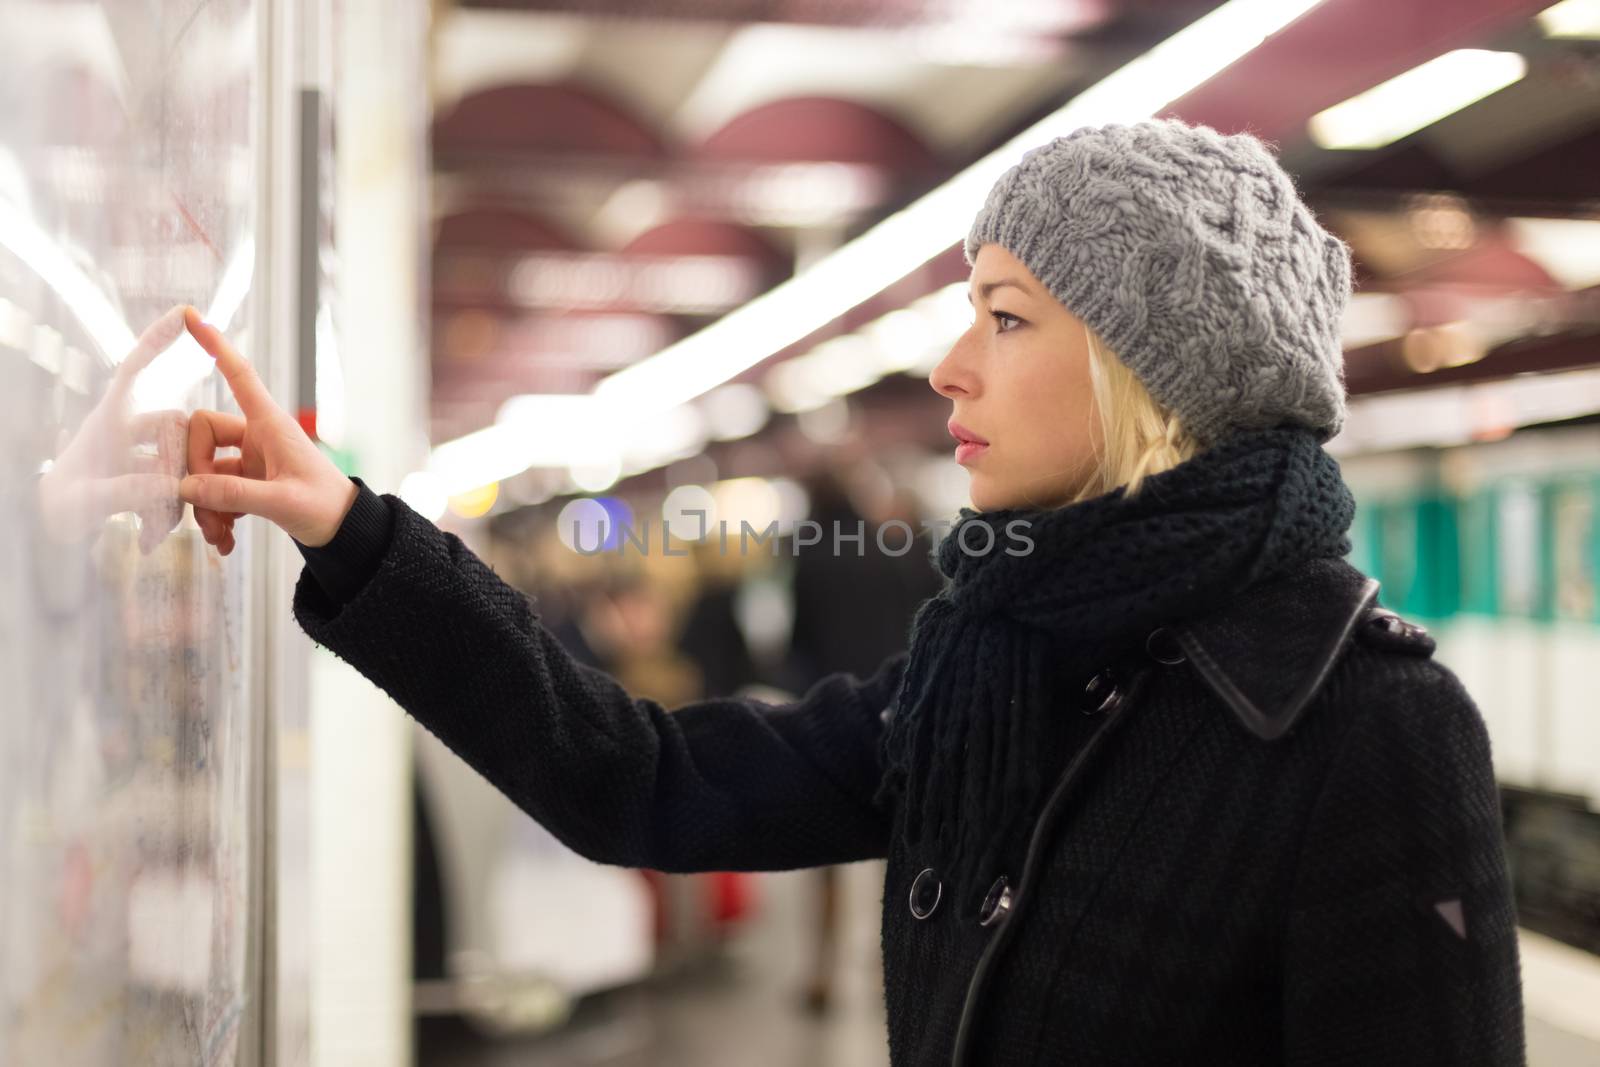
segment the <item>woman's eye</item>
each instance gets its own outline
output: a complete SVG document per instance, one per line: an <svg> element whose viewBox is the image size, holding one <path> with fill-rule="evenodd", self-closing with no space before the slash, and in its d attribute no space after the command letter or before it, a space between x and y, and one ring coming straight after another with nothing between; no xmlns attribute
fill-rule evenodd
<svg viewBox="0 0 1600 1067"><path fill-rule="evenodd" d="M1009 332L1007 325L1008 320L1010 324L1019 324L1023 321L1016 316L1002 311L994 311L990 313L1000 326L1000 332Z"/></svg>

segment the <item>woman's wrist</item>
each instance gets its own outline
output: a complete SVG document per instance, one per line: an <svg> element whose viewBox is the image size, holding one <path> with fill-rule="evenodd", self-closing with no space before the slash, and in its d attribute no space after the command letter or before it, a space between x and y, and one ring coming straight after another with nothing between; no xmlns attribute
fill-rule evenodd
<svg viewBox="0 0 1600 1067"><path fill-rule="evenodd" d="M330 510L330 518L319 526L309 539L296 539L306 547L315 548L324 547L335 538L359 496L360 488L352 479L345 477L343 486L335 496L335 507Z"/></svg>
<svg viewBox="0 0 1600 1067"><path fill-rule="evenodd" d="M347 602L363 587L377 569L388 547L393 525L393 511L388 502L358 478L350 477L350 483L356 495L333 537L325 545L315 546L295 541L314 577L336 603Z"/></svg>

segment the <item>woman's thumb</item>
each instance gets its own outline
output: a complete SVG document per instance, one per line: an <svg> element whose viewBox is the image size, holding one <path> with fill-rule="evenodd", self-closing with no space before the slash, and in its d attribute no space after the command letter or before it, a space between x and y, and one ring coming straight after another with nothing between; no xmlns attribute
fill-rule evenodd
<svg viewBox="0 0 1600 1067"><path fill-rule="evenodd" d="M216 511L271 516L272 485L265 481L221 474L192 474L183 478L179 485L179 498L195 506Z"/></svg>

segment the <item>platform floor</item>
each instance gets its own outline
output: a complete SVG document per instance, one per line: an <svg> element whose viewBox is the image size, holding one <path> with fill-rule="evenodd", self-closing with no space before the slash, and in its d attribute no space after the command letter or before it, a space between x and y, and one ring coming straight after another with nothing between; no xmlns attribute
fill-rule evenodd
<svg viewBox="0 0 1600 1067"><path fill-rule="evenodd" d="M842 867L842 936L832 1009L820 1017L805 1010L803 996L812 950L808 921L813 912L815 872L801 871L759 875L760 911L717 959L670 978L587 999L564 1031L539 1038L492 1043L479 1038L457 1022L428 1021L420 1028L417 1064L425 1067L749 1067L756 1053L763 1067L888 1067L878 935L882 864L864 863Z"/></svg>

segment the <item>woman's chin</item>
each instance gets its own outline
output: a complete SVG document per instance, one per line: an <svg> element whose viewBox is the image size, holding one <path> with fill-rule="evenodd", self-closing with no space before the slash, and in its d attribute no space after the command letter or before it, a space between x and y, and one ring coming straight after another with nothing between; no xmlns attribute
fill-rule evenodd
<svg viewBox="0 0 1600 1067"><path fill-rule="evenodd" d="M1067 486L1053 485L1042 491L1035 486L1031 491L1020 488L1007 486L985 473L973 472L969 485L969 496L972 508L980 512L988 512L1009 509L1035 508L1046 509L1063 506L1072 496Z"/></svg>
<svg viewBox="0 0 1600 1067"><path fill-rule="evenodd" d="M992 478L983 473L973 472L969 485L969 496L972 508L981 512L997 510L1010 506L1010 497L1001 486L997 486Z"/></svg>

